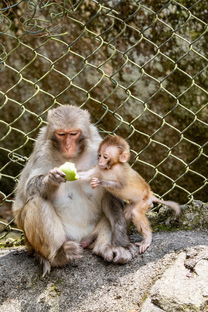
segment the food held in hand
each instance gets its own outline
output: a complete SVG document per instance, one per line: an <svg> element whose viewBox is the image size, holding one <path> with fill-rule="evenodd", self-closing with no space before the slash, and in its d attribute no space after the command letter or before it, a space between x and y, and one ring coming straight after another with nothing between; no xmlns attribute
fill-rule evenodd
<svg viewBox="0 0 208 312"><path fill-rule="evenodd" d="M70 162L66 162L58 168L61 170L64 174L65 172L65 176L66 180L70 181L74 181L78 179L79 178L77 172L76 168L74 163Z"/></svg>

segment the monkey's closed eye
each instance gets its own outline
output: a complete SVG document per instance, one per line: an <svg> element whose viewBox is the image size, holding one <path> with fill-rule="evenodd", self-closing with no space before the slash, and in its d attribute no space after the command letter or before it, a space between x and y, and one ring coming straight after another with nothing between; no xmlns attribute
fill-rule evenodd
<svg viewBox="0 0 208 312"><path fill-rule="evenodd" d="M71 132L70 134L71 136L75 136L79 133L75 132Z"/></svg>
<svg viewBox="0 0 208 312"><path fill-rule="evenodd" d="M65 136L67 134L63 133L57 133L58 136Z"/></svg>

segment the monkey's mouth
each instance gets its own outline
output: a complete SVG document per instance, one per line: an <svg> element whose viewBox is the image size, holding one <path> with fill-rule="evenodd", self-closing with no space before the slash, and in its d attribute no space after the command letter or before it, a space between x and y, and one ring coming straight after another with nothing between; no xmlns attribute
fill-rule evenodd
<svg viewBox="0 0 208 312"><path fill-rule="evenodd" d="M73 151L70 149L66 150L63 152L63 157L67 160L72 160L72 159L77 157L78 152L77 151Z"/></svg>
<svg viewBox="0 0 208 312"><path fill-rule="evenodd" d="M99 165L100 169L105 170L109 169L109 166L107 165Z"/></svg>

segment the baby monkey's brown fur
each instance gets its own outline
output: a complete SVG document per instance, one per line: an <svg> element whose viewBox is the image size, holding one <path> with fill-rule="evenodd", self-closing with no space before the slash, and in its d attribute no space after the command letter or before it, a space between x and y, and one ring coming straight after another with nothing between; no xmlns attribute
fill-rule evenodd
<svg viewBox="0 0 208 312"><path fill-rule="evenodd" d="M80 178L91 179L91 186L94 188L101 186L120 199L128 201L125 210L125 216L127 220L132 220L137 229L143 235L143 241L135 244L140 245L140 253L142 253L150 246L152 239L152 231L147 218L145 214L149 208L153 207L153 202L162 203L172 208L176 214L180 214L180 207L176 202L159 200L158 198L154 196L149 185L135 170L131 168L128 162L130 155L130 149L128 143L121 137L116 135L114 136L107 136L100 144L98 151L98 165L89 171L80 173ZM110 218L109 214L107 218Z"/></svg>

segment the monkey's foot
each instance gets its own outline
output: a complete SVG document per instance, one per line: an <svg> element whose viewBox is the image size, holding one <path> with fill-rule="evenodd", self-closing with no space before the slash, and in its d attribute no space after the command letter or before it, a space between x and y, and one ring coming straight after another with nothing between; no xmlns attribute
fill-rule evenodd
<svg viewBox="0 0 208 312"><path fill-rule="evenodd" d="M112 262L113 260L114 255L113 252L113 247L109 245L95 245L95 247L93 249L93 253L101 257L105 260L109 262Z"/></svg>
<svg viewBox="0 0 208 312"><path fill-rule="evenodd" d="M71 261L80 258L82 253L82 249L80 245L77 243L73 241L66 241L58 250L54 258L49 260L52 266L61 266L65 265Z"/></svg>
<svg viewBox="0 0 208 312"><path fill-rule="evenodd" d="M95 248L93 249L93 253L97 255L102 257L105 260L109 262L112 262L120 264L124 264L128 262L133 259L133 258L138 252L138 251L137 247L133 244L128 244L130 245L126 248L122 247L114 247L110 245L100 246L98 247L100 248Z"/></svg>
<svg viewBox="0 0 208 312"><path fill-rule="evenodd" d="M63 244L63 248L66 258L70 261L75 260L73 259L78 259L82 257L82 249L78 243L72 241L68 241Z"/></svg>
<svg viewBox="0 0 208 312"><path fill-rule="evenodd" d="M126 248L120 247L114 247L113 249L114 253L114 257L113 261L114 263L123 264L127 263L133 259L136 255L138 252L138 248L133 244L128 244L130 245Z"/></svg>
<svg viewBox="0 0 208 312"><path fill-rule="evenodd" d="M149 247L151 244L151 240L150 242L148 241L143 240L142 242L136 242L135 245L138 246L139 246L139 253L141 254L145 252Z"/></svg>
<svg viewBox="0 0 208 312"><path fill-rule="evenodd" d="M137 245L133 244L135 243L130 243L128 247L128 249L131 253L132 254L132 258L134 258L138 253L138 249Z"/></svg>

